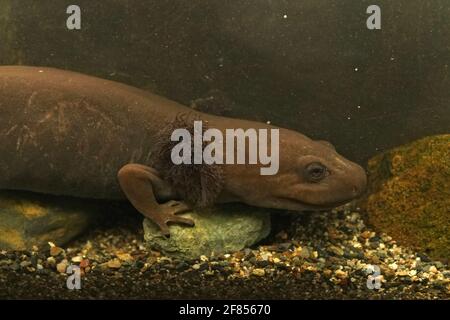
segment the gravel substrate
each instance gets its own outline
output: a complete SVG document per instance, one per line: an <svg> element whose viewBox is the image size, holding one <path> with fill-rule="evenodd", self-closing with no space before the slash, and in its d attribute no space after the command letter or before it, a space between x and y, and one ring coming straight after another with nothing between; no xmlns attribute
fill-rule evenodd
<svg viewBox="0 0 450 320"><path fill-rule="evenodd" d="M258 247L215 257L201 257L197 260L188 262L173 260L146 248L143 243L141 217L133 215L108 217L100 226L67 247L60 248L53 244L43 248L20 252L0 251L0 298L56 298L60 299L87 298L119 298L132 299L139 298L162 299L186 298L257 299L342 299L450 299L450 269L440 261L431 261L427 256L414 253L400 246L389 235L379 234L366 227L359 213L344 207L329 213L314 213L299 215L278 214L273 216L274 224L274 234ZM81 290L69 290L66 286L66 267L71 264L81 266ZM381 289L369 289L367 285L368 273L374 269L370 266L379 266L381 274L368 284L380 283Z"/></svg>

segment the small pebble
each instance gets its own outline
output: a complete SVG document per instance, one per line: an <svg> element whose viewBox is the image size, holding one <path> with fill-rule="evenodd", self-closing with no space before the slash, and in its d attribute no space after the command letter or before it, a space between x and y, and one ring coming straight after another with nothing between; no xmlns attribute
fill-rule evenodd
<svg viewBox="0 0 450 320"><path fill-rule="evenodd" d="M51 256L52 257L48 257L47 259L47 263L51 266L55 266L56 262L55 258Z"/></svg>
<svg viewBox="0 0 450 320"><path fill-rule="evenodd" d="M88 259L84 259L82 260L81 260L79 265L81 269L82 268L87 268L89 265L89 261Z"/></svg>
<svg viewBox="0 0 450 320"><path fill-rule="evenodd" d="M60 273L65 273L68 265L67 266L67 262L68 261L64 260L63 261L57 264L56 267L57 271Z"/></svg>
<svg viewBox="0 0 450 320"><path fill-rule="evenodd" d="M329 247L329 251L330 251L335 254L339 256L342 256L344 254L344 250L343 249L336 246L331 246Z"/></svg>
<svg viewBox="0 0 450 320"><path fill-rule="evenodd" d="M343 271L339 269L335 271L335 273L336 277L340 279L344 279L348 278L348 272Z"/></svg>
<svg viewBox="0 0 450 320"><path fill-rule="evenodd" d="M80 256L76 256L72 258L71 259L72 262L76 262L77 263L82 261L84 259Z"/></svg>
<svg viewBox="0 0 450 320"><path fill-rule="evenodd" d="M389 268L390 268L395 271L396 270L398 269L398 265L394 262L394 263L389 264Z"/></svg>
<svg viewBox="0 0 450 320"><path fill-rule="evenodd" d="M181 271L185 270L189 268L189 265L188 264L184 262L181 262L177 264L175 268L176 270Z"/></svg>
<svg viewBox="0 0 450 320"><path fill-rule="evenodd" d="M261 268L257 268L253 270L252 273L253 275L260 276L264 276L265 274L265 270Z"/></svg>
<svg viewBox="0 0 450 320"><path fill-rule="evenodd" d="M115 269L119 269L122 265L121 261L120 260L115 258L116 259L109 260L106 265L107 265L108 268Z"/></svg>
<svg viewBox="0 0 450 320"><path fill-rule="evenodd" d="M437 273L439 271L437 269L434 265L429 268L429 272L433 273Z"/></svg>
<svg viewBox="0 0 450 320"><path fill-rule="evenodd" d="M310 257L310 253L308 249L305 247L303 247L300 253L300 256L305 259L306 259Z"/></svg>
<svg viewBox="0 0 450 320"><path fill-rule="evenodd" d="M361 234L361 238L362 237L366 239L370 238L371 236L371 232L366 230L367 231L365 231Z"/></svg>
<svg viewBox="0 0 450 320"><path fill-rule="evenodd" d="M409 276L413 277L413 276L417 275L417 271L415 270L410 270L409 272Z"/></svg>
<svg viewBox="0 0 450 320"><path fill-rule="evenodd" d="M117 258L122 261L125 262L130 262L134 260L132 256L128 253L116 253Z"/></svg>
<svg viewBox="0 0 450 320"><path fill-rule="evenodd" d="M50 249L50 255L53 256L57 256L63 252L64 250L62 248L55 246L51 246Z"/></svg>

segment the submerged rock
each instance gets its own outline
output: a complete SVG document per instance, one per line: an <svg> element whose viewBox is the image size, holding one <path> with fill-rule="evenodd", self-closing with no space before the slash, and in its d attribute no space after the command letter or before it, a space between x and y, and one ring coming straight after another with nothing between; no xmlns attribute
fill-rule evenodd
<svg viewBox="0 0 450 320"><path fill-rule="evenodd" d="M61 197L53 197L25 192L0 192L0 249L19 250L31 249L33 246L44 247L48 247L47 242L51 241L59 245L64 244L86 230L95 215L96 207L75 200Z"/></svg>
<svg viewBox="0 0 450 320"><path fill-rule="evenodd" d="M144 237L149 247L159 251L169 256L187 260L197 258L202 255L220 254L238 251L254 244L266 237L270 231L270 215L267 210L236 204L222 205L187 213L180 215L191 218L196 222L195 227L191 227L173 224L170 227L171 238L164 237L154 223L148 219L144 219Z"/></svg>
<svg viewBox="0 0 450 320"><path fill-rule="evenodd" d="M392 150L372 158L368 163L369 177L369 185L368 196L363 203L368 215L368 223L387 233L400 243L408 246L419 252L428 254L431 258L448 261L450 256L450 134L431 136Z"/></svg>

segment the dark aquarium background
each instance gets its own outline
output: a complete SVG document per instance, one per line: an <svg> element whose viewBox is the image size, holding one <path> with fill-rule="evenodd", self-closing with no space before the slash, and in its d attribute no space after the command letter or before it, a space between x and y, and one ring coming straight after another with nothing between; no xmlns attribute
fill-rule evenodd
<svg viewBox="0 0 450 320"><path fill-rule="evenodd" d="M131 207L121 203L98 204L82 201L89 209L78 209L81 204L41 195L1 194L10 201L30 201L51 212L55 206L61 211L105 211L106 216L89 228L85 213L82 218L70 217L81 229L62 238L64 243L33 247L33 239L18 251L7 246L0 253L1 298L248 298L287 299L300 298L449 299L449 272L448 268L450 175L450 2L446 0L347 1L325 0L286 1L282 0L199 1L158 0L144 1L118 0L99 1L29 0L0 0L0 65L22 65L55 67L125 83L160 95L208 113L260 121L296 130L314 139L331 141L341 155L367 168L370 182L367 196L360 201L327 213L295 215L270 210L272 225L269 236L249 248L223 255L186 260L179 257L165 257L164 250L150 250L145 245L142 218ZM66 269L70 264L82 265L82 290L66 290ZM66 8L74 3L81 8L81 30L68 30ZM370 4L381 7L381 30L369 30L366 25ZM366 281L372 265L379 266L381 289L366 287ZM0 213L14 215L7 201L1 200ZM233 213L252 209L232 207ZM33 226L35 233L51 232ZM68 228L57 221L57 228Z"/></svg>
<svg viewBox="0 0 450 320"><path fill-rule="evenodd" d="M278 125L295 129L312 137L332 141L341 152L354 160L363 161L380 151L428 135L448 132L450 120L448 103L450 96L449 70L450 4L446 0L422 1L376 1L382 10L382 30L368 30L366 10L371 1L221 1L81 1L76 2L82 9L82 29L70 32L66 26L66 8L73 2L44 0L38 2L1 0L1 64L20 64L59 67L122 82L152 91L187 105L198 99L215 98L211 111L263 121L269 120Z"/></svg>

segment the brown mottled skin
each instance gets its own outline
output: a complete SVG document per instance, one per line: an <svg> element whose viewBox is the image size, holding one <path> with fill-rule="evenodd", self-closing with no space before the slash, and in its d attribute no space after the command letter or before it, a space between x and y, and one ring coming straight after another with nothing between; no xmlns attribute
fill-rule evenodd
<svg viewBox="0 0 450 320"><path fill-rule="evenodd" d="M190 208L152 166L152 148L157 142L158 133L179 114L193 111L177 103L141 90L122 84L72 72L48 68L13 66L3 66L0 70L0 189L25 190L50 194L102 199L129 199L136 209L159 225L164 234L169 235L167 223L172 222L193 225L193 221L176 215ZM256 206L294 210L324 210L347 202L361 194L366 186L366 173L361 167L338 154L329 143L312 140L297 132L280 128L280 168L278 174L271 176L260 175L259 165L222 165L223 186L215 202L226 202L237 201ZM208 123L209 127L221 130L237 128L277 128L267 124L195 112L195 117Z"/></svg>

